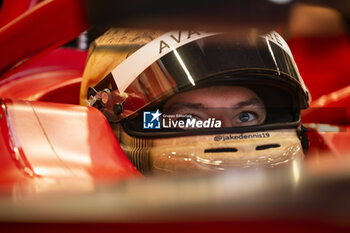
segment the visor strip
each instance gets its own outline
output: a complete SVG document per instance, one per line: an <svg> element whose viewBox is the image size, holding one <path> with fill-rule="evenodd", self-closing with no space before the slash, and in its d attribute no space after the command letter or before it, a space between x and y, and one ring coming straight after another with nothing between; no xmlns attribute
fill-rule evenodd
<svg viewBox="0 0 350 233"><path fill-rule="evenodd" d="M111 73L121 95L133 81L148 67L163 56L167 54L175 49L184 45L190 42L203 38L214 35L219 33L210 33L194 31L170 31L155 39L142 47L126 59L120 64L115 68L113 69Z"/></svg>

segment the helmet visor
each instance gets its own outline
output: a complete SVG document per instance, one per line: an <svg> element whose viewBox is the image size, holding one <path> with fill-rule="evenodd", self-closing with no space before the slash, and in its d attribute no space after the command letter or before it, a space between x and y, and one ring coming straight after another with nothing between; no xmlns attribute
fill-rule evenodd
<svg viewBox="0 0 350 233"><path fill-rule="evenodd" d="M307 97L300 77L291 54L281 45L277 39L271 39L271 35L267 36L247 36L247 40L233 40L224 35L214 35L196 40L176 48L171 48L170 52L155 61L141 73L126 87L121 88L115 80L127 78L128 77L114 77L110 74L94 88L97 90L110 89L108 104L104 105L101 110L107 117L109 121L117 123L126 119L133 121L137 121L142 124L130 126L134 131L143 131L143 120L139 119L145 111L161 109L166 100L177 93L215 85L220 86L244 86L255 92L264 101L264 106L269 108L270 113L272 109L283 108L282 112L288 112L287 116L280 118L279 122L295 122L299 120L299 116L292 113L296 110L307 107ZM123 112L116 114L114 109L115 103L123 103ZM283 99L278 104L270 105L276 99ZM277 93L270 96L265 93Z"/></svg>

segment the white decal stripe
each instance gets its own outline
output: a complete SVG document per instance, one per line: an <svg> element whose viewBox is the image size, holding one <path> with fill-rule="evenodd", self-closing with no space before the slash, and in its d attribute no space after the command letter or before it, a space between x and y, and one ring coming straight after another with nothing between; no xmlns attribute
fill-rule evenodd
<svg viewBox="0 0 350 233"><path fill-rule="evenodd" d="M218 34L216 33L197 32L191 31L172 31L167 33L166 33L150 42L142 47L126 59L115 68L111 72L119 91L122 94L133 81L148 67L163 56L167 54L177 48L192 41L196 40L213 35Z"/></svg>

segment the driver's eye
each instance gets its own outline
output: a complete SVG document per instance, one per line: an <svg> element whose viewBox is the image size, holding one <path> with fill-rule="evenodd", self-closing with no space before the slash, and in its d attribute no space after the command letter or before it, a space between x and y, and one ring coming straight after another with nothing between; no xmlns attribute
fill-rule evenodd
<svg viewBox="0 0 350 233"><path fill-rule="evenodd" d="M238 117L238 121L241 122L248 122L252 121L256 119L256 114L252 112L243 112L239 114Z"/></svg>

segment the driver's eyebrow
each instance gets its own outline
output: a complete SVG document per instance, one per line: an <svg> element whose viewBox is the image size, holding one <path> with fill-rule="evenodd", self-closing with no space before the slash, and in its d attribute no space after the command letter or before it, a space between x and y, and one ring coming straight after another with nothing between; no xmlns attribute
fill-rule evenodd
<svg viewBox="0 0 350 233"><path fill-rule="evenodd" d="M175 112L182 109L186 108L187 109L208 109L210 108L206 106L201 103L181 102L177 102L166 108L162 111L166 110L164 111L168 112ZM243 108L242 107L254 105L259 107L264 108L264 106L260 100L256 98L253 98L251 99L239 102L230 108L234 109L241 108Z"/></svg>
<svg viewBox="0 0 350 233"><path fill-rule="evenodd" d="M175 103L168 107L163 110L163 111L166 110L166 112L175 112L182 109L204 109L208 108L203 105L204 104L199 103L181 102L177 102L179 103Z"/></svg>
<svg viewBox="0 0 350 233"><path fill-rule="evenodd" d="M253 98L246 101L243 101L239 102L232 107L233 108L239 108L247 106L254 105L259 107L264 108L264 106L262 102L258 99L257 98Z"/></svg>

